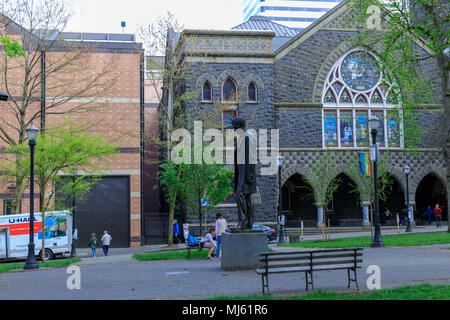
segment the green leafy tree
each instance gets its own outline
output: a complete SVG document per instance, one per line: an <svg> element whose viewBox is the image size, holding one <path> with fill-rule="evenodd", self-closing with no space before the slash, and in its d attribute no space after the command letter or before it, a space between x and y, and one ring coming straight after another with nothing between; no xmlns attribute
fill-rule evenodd
<svg viewBox="0 0 450 320"><path fill-rule="evenodd" d="M9 58L11 58L19 56L25 56L25 53L22 47L17 40L13 39L12 39L8 36L0 36L0 43L4 46L4 50L6 54Z"/></svg>
<svg viewBox="0 0 450 320"><path fill-rule="evenodd" d="M117 152L118 146L99 134L95 135L85 128L74 125L72 121L68 119L64 123L49 127L44 134L38 135L36 142L35 157L34 161L35 167L36 182L40 187L40 197L44 200L41 206L43 235L45 224L45 212L62 208L60 203L55 200L56 185L62 186L58 193L76 194L78 199L89 192L92 185L96 183L99 178L95 171L107 169L110 161ZM30 172L30 149L26 141L17 146L6 148L3 154L8 158L0 164L5 180L15 176L19 173ZM75 175L74 168L80 168L77 176L69 181L65 177ZM42 238L42 261L44 261L45 237ZM18 167L16 159L20 159Z"/></svg>
<svg viewBox="0 0 450 320"><path fill-rule="evenodd" d="M178 165L174 164L170 159L166 159L166 161L160 165L160 171L158 172L158 176L160 180L160 183L163 188L164 193L169 205L169 211L168 242L168 246L173 246L173 224L174 214L177 207L177 199L182 198L182 193L184 189L183 184L180 178L181 176L181 171ZM155 186L156 189L159 186Z"/></svg>
<svg viewBox="0 0 450 320"><path fill-rule="evenodd" d="M349 158L353 160L347 164L346 168L349 175L356 183L353 187L353 192L357 192L366 196L368 201L369 201L373 207L375 194L374 191L373 162L371 162L371 169L372 173L370 175L362 174L360 166L363 160L356 154L354 157ZM388 161L389 153L385 152L380 155L380 158L377 162L378 190L378 199L386 202L392 190L393 178L389 175L388 168Z"/></svg>
<svg viewBox="0 0 450 320"><path fill-rule="evenodd" d="M354 43L370 49L376 48L377 55L380 59L380 67L395 85L392 92L395 96L395 100L401 103L403 114L405 142L408 149L415 149L423 133L441 149L446 159L447 169L447 185L450 185L450 81L450 59L448 53L450 34L450 1L443 0L347 0L352 9L359 28L359 36L355 39ZM432 102L443 105L442 114L437 122L432 127L422 128L415 115L417 108ZM437 66L439 72L436 79L430 80L423 72L431 66Z"/></svg>
<svg viewBox="0 0 450 320"><path fill-rule="evenodd" d="M218 204L224 202L225 198L232 193L231 183L232 177L232 172L220 164L208 164L204 163L198 164L180 164L182 175L181 179L184 187L183 196L186 205L199 220L200 232L202 229L202 222L204 214L209 212L216 208Z"/></svg>
<svg viewBox="0 0 450 320"><path fill-rule="evenodd" d="M340 168L332 151L326 151L318 154L315 162L311 169L311 175L302 178L312 186L313 190L315 190L314 194L310 194L309 196L314 198L317 206L322 210L328 207L333 198L333 194L339 186L340 180L336 176L339 172ZM323 216L323 221L325 221L325 216Z"/></svg>

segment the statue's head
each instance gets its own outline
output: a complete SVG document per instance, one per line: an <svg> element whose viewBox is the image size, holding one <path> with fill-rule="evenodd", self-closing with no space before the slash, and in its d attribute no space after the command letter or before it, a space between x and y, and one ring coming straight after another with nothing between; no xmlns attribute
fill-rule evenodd
<svg viewBox="0 0 450 320"><path fill-rule="evenodd" d="M244 119L238 116L236 117L234 117L231 122L233 129L244 129L246 124Z"/></svg>

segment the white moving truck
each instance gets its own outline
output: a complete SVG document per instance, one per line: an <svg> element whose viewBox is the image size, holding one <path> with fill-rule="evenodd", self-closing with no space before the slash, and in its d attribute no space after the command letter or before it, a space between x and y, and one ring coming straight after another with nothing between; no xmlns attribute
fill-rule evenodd
<svg viewBox="0 0 450 320"><path fill-rule="evenodd" d="M72 213L69 211L54 211L45 213L45 219L44 236L42 230L42 213L39 212L34 214L34 233L35 255L40 255L42 247L42 237L45 236L45 260L51 260L56 255L61 255L66 253L70 253L72 241ZM28 256L28 249L30 229L30 213L25 214L9 215L0 216L0 259L25 258Z"/></svg>

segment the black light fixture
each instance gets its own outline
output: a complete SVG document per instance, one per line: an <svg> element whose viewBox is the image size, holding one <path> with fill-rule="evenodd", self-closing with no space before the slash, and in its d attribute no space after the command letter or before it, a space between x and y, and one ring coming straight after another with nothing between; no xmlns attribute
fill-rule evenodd
<svg viewBox="0 0 450 320"><path fill-rule="evenodd" d="M0 101L7 101L9 98L10 97L6 94L0 92Z"/></svg>
<svg viewBox="0 0 450 320"><path fill-rule="evenodd" d="M282 194L281 175L281 170L283 163L283 156L279 155L278 157L277 155L278 172L279 192L279 216L277 217L281 218L282 212ZM282 244L286 242L285 241L283 234L284 230L284 227L280 224L279 228L280 230L279 238L278 240L278 244Z"/></svg>
<svg viewBox="0 0 450 320"><path fill-rule="evenodd" d="M28 256L25 264L23 269L38 269L39 267L35 255L34 232L34 150L39 130L33 124L30 127L26 129L26 132L29 143L30 149L30 220L30 229L28 249Z"/></svg>
<svg viewBox="0 0 450 320"><path fill-rule="evenodd" d="M406 232L412 232L411 224L410 222L411 218L409 202L409 188L408 183L410 171L410 168L407 164L404 168L404 172L406 177L406 197L407 215L407 227L405 231Z"/></svg>
<svg viewBox="0 0 450 320"><path fill-rule="evenodd" d="M383 247L384 245L381 235L381 229L379 212L378 193L378 188L377 165L379 151L376 141L379 125L379 119L375 116L371 116L368 121L369 123L369 129L372 136L371 157L372 162L373 160L374 166L373 170L374 178L374 202L375 224L375 229L374 236L372 242L371 247Z"/></svg>

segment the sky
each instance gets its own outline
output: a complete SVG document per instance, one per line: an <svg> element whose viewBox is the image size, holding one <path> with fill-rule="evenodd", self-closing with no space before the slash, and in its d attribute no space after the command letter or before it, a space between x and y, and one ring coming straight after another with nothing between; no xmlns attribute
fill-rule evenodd
<svg viewBox="0 0 450 320"><path fill-rule="evenodd" d="M226 30L243 22L243 18L241 6L241 0L71 0L75 14L70 24L65 31L83 32L124 33L135 33L139 25L147 25L156 21L159 16L164 16L167 11L171 12L184 28L195 29L209 29ZM121 21L126 21L126 27L122 31Z"/></svg>

